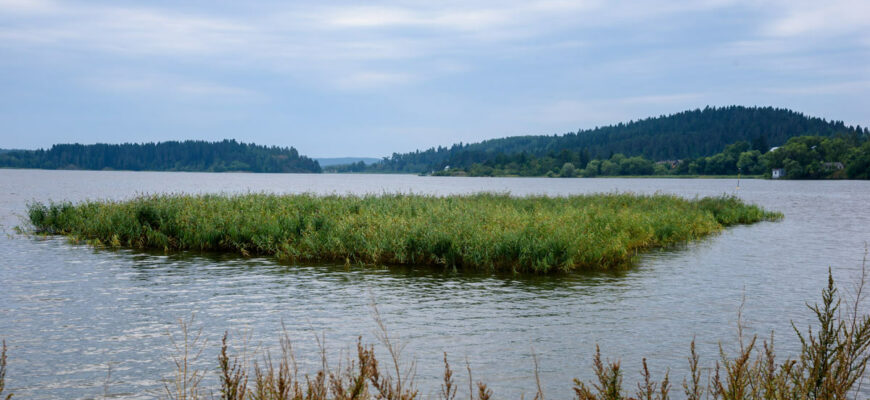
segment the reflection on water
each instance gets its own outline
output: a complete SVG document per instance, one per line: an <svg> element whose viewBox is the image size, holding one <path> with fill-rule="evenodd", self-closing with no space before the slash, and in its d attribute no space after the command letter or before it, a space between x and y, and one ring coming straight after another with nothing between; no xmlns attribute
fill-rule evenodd
<svg viewBox="0 0 870 400"><path fill-rule="evenodd" d="M418 362L418 382L425 395L437 392L444 350L458 366L467 357L477 379L485 380L501 398L534 392L532 351L540 361L542 378L551 398L569 397L571 377L590 378L594 344L600 344L605 355L622 359L630 383L644 356L655 370L669 365L677 382L684 374L689 341L696 335L703 362L713 363L719 341L733 345L736 311L745 292L749 331L765 334L776 329L779 355L794 354L796 347L789 321L805 327L810 321L804 302L817 300L829 265L843 282L859 268L865 241L870 240L870 216L866 204L870 191L868 182L801 182L743 181L739 196L786 214L784 221L736 227L699 242L640 255L637 268L615 273L575 273L556 276L521 276L459 272L426 268L373 269L335 265L285 265L270 259L211 254L97 250L56 237L0 236L0 335L10 343L9 383L20 398L88 398L102 395L108 364L112 367L110 394L133 398L150 398L160 391L160 378L170 375L167 330L193 314L211 343L201 365L213 369L219 340L225 329L238 336L251 331L253 343L274 349L283 321L304 365L317 366L316 335L323 334L334 360L362 335L364 341L375 342L371 305L374 301L393 332L409 341L406 354ZM242 192L251 191L345 193L413 192L418 193L467 193L481 190L558 195L619 191L675 193L691 197L734 192L731 180L449 178L432 178L397 175L266 175L0 170L0 197L0 221L6 228L16 225L27 201L52 199L125 198L141 192Z"/></svg>

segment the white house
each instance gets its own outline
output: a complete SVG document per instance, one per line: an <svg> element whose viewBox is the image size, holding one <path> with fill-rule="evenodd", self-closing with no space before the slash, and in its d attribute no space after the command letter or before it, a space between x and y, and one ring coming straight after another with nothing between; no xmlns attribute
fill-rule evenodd
<svg viewBox="0 0 870 400"><path fill-rule="evenodd" d="M772 169L772 176L771 174L772 179L778 179L784 177L785 173L785 169L783 168L776 168Z"/></svg>

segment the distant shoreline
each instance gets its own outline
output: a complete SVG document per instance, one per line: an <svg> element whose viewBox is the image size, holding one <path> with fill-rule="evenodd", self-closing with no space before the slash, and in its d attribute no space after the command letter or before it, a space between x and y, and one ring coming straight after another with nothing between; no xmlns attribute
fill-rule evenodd
<svg viewBox="0 0 870 400"><path fill-rule="evenodd" d="M245 171L219 171L197 170L133 170L111 169L84 169L62 168L27 168L5 167L0 166L0 170L29 170L52 171L77 171L100 172L166 172L189 173L207 173L224 174L231 173L277 175L284 174L303 175L307 174L316 175L401 175L450 178L542 178L558 180L563 179L567 180L576 179L697 179L738 179L738 175L621 175L586 177L558 177L536 176L502 175L494 176L424 175L405 172L387 172L383 171L361 172L267 172ZM860 179L778 179L776 180L795 181L863 181ZM739 180L774 180L761 175L740 175Z"/></svg>

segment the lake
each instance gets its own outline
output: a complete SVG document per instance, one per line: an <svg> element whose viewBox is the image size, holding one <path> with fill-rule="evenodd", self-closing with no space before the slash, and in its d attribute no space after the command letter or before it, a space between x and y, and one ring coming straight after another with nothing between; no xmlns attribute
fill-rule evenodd
<svg viewBox="0 0 870 400"><path fill-rule="evenodd" d="M167 332L176 329L178 319L192 318L210 344L198 364L213 372L220 339L226 329L240 343L245 336L251 348L275 350L284 324L303 367L319 365L317 336L323 337L333 366L353 348L357 337L376 344L372 304L376 304L392 334L406 341L405 360L417 362L417 383L424 398L435 398L441 382L443 352L447 352L461 389L467 385L464 363L467 358L476 380L484 380L500 399L535 395L534 356L538 361L541 379L549 398L571 397L571 378L592 378L591 362L597 343L606 357L622 360L627 387L633 388L644 356L658 379L669 366L675 394L686 373L689 343L696 336L702 364L710 367L717 357L719 343L731 350L736 342L737 313L741 303L748 333L766 337L775 330L778 356L795 355L799 347L789 321L804 329L812 320L805 303L819 301L829 266L843 289L848 288L859 272L870 233L870 181L790 181L742 180L738 191L735 179L578 179L421 177L409 175L239 174L85 171L0 170L0 222L5 233L0 238L0 333L9 345L8 387L21 399L153 398L161 393L163 379L172 375ZM344 194L408 192L439 195L482 191L558 195L604 192L671 193L688 197L730 194L785 214L783 221L735 227L701 241L641 255L635 268L616 273L577 273L555 276L522 276L460 273L428 268L349 268L339 265L285 265L270 259L214 254L99 250L58 237L34 238L13 233L29 201L101 199L124 199L143 193L254 192Z"/></svg>

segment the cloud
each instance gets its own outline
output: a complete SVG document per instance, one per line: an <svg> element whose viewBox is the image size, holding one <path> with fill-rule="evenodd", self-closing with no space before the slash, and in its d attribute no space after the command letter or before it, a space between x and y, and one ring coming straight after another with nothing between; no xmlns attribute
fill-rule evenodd
<svg viewBox="0 0 870 400"><path fill-rule="evenodd" d="M534 113L529 117L538 123L555 123L564 124L568 123L580 126L591 127L595 125L605 125L649 116L660 113L666 113L682 109L697 107L699 100L703 99L705 95L701 93L673 93L669 94L658 94L612 98L576 100L572 99L560 100L536 107ZM648 110L657 110L652 113Z"/></svg>
<svg viewBox="0 0 870 400"><path fill-rule="evenodd" d="M89 86L95 87L112 92L123 93L149 94L163 97L186 98L202 98L241 101L247 101L262 98L260 94L244 88L230 86L199 80L190 80L183 77L167 75L146 75L115 74L111 75L87 78L82 81Z"/></svg>
<svg viewBox="0 0 870 400"><path fill-rule="evenodd" d="M795 0L784 3L784 13L766 24L762 30L764 34L776 37L817 36L825 36L844 35L860 33L866 35L863 31L870 26L870 19L866 16L870 15L870 3L862 0L839 0L813 1Z"/></svg>
<svg viewBox="0 0 870 400"><path fill-rule="evenodd" d="M399 28L436 29L463 31L482 31L526 24L546 16L551 17L560 13L582 10L588 8L591 2L583 1L541 1L513 2L507 1L496 4L483 4L471 2L460 5L438 2L435 7L383 6L371 6L339 7L321 10L319 19L323 25L338 28Z"/></svg>
<svg viewBox="0 0 870 400"><path fill-rule="evenodd" d="M205 53L218 53L242 44L255 30L247 25L213 17L180 15L141 8L97 7L63 7L57 6L50 9L50 13L30 16L30 20L13 20L0 30L0 38L7 38L6 46L27 46L43 44L55 44L82 50L97 50L107 53L126 55L190 56Z"/></svg>
<svg viewBox="0 0 870 400"><path fill-rule="evenodd" d="M395 73L371 71L358 71L345 76L339 77L335 82L337 87L347 89L363 89L388 85L403 84L407 83L415 79L413 75L401 73Z"/></svg>
<svg viewBox="0 0 870 400"><path fill-rule="evenodd" d="M661 2L608 2L601 0L532 0L411 2L387 1L372 5L324 3L301 5L278 3L265 10L239 12L216 5L205 10L161 8L154 6L123 6L116 3L74 3L43 0L0 0L0 57L9 50L66 55L65 62L87 65L99 56L107 63L142 69L144 74L182 74L173 67L179 64L208 71L245 71L270 75L302 85L351 90L378 90L418 84L440 77L465 74L492 60L508 65L517 60L527 62L545 54L555 58L573 58L603 75L613 75L620 69L633 76L653 76L670 67L672 59L697 63L706 46L718 58L756 56L759 68L774 64L784 55L797 54L828 45L827 36L848 35L868 47L870 39L857 33L869 25L870 3L855 0L750 2L746 0L676 0ZM719 9L754 16L746 32L734 32L730 40L681 46L693 32L677 32L659 37L659 30L675 29L669 21L684 23L712 18ZM234 87L238 84L216 82L216 87ZM609 51L627 45L630 51ZM197 76L183 80L197 82Z"/></svg>
<svg viewBox="0 0 870 400"><path fill-rule="evenodd" d="M663 105L670 105L676 103L681 103L694 102L704 96L700 93L680 93L676 94L647 95L621 98L614 101L621 104Z"/></svg>
<svg viewBox="0 0 870 400"><path fill-rule="evenodd" d="M22 14L45 13L57 11L57 5L53 2L45 0L0 0L0 13L18 14Z"/></svg>
<svg viewBox="0 0 870 400"><path fill-rule="evenodd" d="M864 80L860 81L856 81L829 83L824 84L793 86L768 88L764 91L771 93L793 95L833 95L856 94L866 93L870 88L870 80Z"/></svg>
<svg viewBox="0 0 870 400"><path fill-rule="evenodd" d="M372 6L313 6L278 9L271 13L244 16L184 13L156 8L84 5L36 0L32 3L21 0L0 0L0 16L8 21L0 30L1 45L10 46L57 44L70 48L93 49L123 56L140 55L190 58L199 56L236 57L241 56L275 64L295 60L298 65L322 60L351 59L363 62L374 59L392 60L443 55L458 48L473 48L541 36L560 29L588 26L610 21L618 14L632 18L697 9L694 2L675 2L669 5L623 7L619 13L612 13L601 1L551 1L445 2L430 6L425 3ZM27 8L43 10L23 18L10 18L13 10Z"/></svg>

